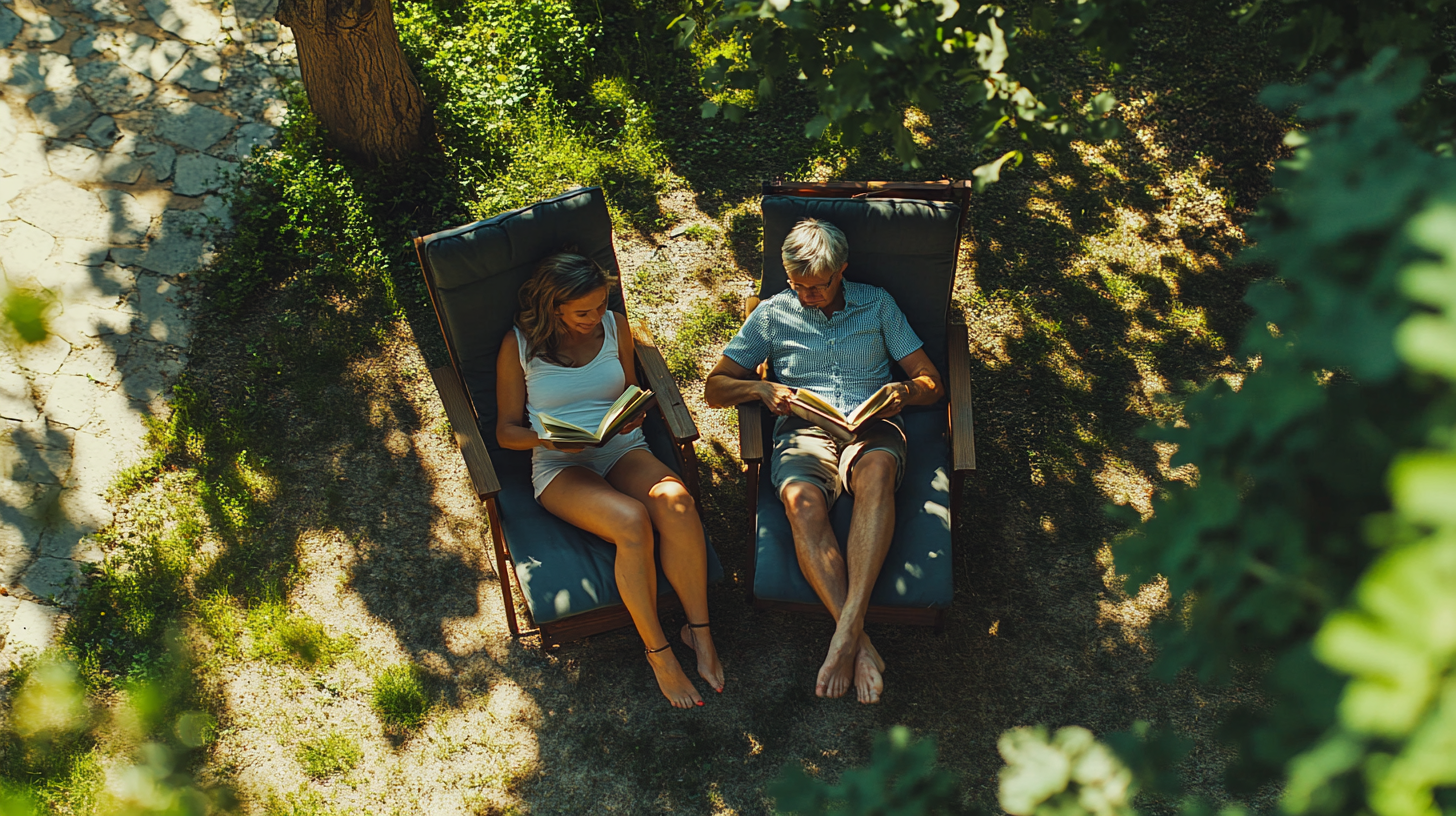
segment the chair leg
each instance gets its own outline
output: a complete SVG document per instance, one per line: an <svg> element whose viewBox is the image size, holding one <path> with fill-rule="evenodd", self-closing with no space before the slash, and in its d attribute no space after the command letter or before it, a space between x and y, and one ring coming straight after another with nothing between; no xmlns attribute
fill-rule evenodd
<svg viewBox="0 0 1456 816"><path fill-rule="evenodd" d="M513 637L519 637L520 632L514 607L514 601L511 591L511 572L506 554L507 550L501 525L496 501L493 497L486 500L486 506L496 557L496 569L502 593L508 628Z"/></svg>

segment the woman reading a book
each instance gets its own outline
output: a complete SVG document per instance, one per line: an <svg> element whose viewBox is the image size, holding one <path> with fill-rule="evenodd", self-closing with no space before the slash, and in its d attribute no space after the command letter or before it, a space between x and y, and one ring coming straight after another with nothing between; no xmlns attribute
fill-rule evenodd
<svg viewBox="0 0 1456 816"><path fill-rule="evenodd" d="M564 427L611 429L603 417L636 382L633 341L625 317L607 309L610 279L596 263L579 255L564 252L546 259L521 289L515 328L505 337L497 360L498 440L504 448L533 451L532 481L536 499L552 514L617 546L614 570L619 591L643 643L660 688L675 708L704 704L674 655L658 618L654 528L660 536L662 570L681 600L688 619L679 636L696 654L699 675L720 693L725 679L708 627L705 540L694 500L680 479L648 449L641 431L644 409L603 440L567 442L556 432ZM567 432L565 438L590 439L591 431Z"/></svg>

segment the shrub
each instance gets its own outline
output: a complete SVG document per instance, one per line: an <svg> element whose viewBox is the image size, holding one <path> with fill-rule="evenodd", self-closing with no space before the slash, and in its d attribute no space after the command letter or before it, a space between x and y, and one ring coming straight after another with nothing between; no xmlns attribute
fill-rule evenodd
<svg viewBox="0 0 1456 816"><path fill-rule="evenodd" d="M226 317L237 313L267 285L283 282L319 302L331 294L357 298L375 288L386 295L387 307L393 309L392 281L387 274L383 249L360 191L348 169L324 145L302 89L296 85L289 91L289 113L282 130L282 145L278 151L262 152L244 161L239 176L227 196L239 231L222 249L216 262L201 273L211 307Z"/></svg>

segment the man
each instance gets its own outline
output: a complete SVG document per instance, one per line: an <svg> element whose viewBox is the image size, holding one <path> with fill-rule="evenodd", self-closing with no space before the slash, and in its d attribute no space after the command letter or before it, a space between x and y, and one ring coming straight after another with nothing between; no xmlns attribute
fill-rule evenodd
<svg viewBox="0 0 1456 816"><path fill-rule="evenodd" d="M815 684L818 697L841 697L853 682L860 703L878 703L883 687L884 662L862 630L870 594L890 544L894 527L894 493L903 474L907 443L899 414L903 406L935 403L943 395L940 375L890 294L877 287L844 280L848 251L844 233L828 222L805 218L790 232L781 249L790 288L763 301L728 345L706 382L706 401L716 408L758 399L776 416L770 478L788 513L799 567L837 624ZM890 402L846 444L792 413L789 403L798 387L812 392L845 414L883 388L890 392ZM856 497L846 550L842 555L827 515L842 488ZM767 360L780 382L761 380L755 370ZM890 360L897 361L909 379L892 382Z"/></svg>

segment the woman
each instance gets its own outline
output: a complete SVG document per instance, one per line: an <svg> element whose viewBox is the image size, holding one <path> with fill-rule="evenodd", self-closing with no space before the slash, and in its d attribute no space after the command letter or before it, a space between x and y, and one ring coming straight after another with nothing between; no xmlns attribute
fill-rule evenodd
<svg viewBox="0 0 1456 816"><path fill-rule="evenodd" d="M546 259L520 290L520 308L514 329L504 338L497 363L498 439L503 448L533 451L532 481L536 498L550 513L617 546L615 575L619 592L643 641L659 687L675 708L704 704L673 654L658 618L653 529L660 533L662 569L681 600L688 619L679 636L696 654L699 675L720 693L725 679L708 627L705 538L693 498L682 483L647 447L637 419L599 449L554 443L540 437L539 412L585 427L595 427L627 385L636 383L632 335L623 316L607 309L609 278L591 259L565 252Z"/></svg>

